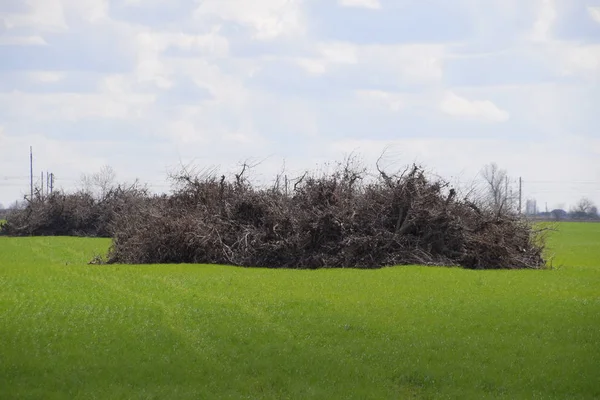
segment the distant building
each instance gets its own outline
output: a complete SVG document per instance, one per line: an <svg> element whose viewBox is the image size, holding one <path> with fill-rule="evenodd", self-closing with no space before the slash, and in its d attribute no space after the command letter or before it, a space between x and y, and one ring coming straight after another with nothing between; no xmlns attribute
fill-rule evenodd
<svg viewBox="0 0 600 400"><path fill-rule="evenodd" d="M565 220L569 218L567 211L566 211L562 209L555 209L550 212L550 213L553 219L558 220Z"/></svg>
<svg viewBox="0 0 600 400"><path fill-rule="evenodd" d="M537 203L535 199L530 199L526 201L526 203L525 214L531 216L536 215L538 212L537 207Z"/></svg>

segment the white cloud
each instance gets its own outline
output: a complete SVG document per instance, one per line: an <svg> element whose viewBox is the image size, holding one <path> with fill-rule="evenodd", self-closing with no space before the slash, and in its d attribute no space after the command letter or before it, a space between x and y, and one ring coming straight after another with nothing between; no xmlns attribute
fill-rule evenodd
<svg viewBox="0 0 600 400"><path fill-rule="evenodd" d="M531 49L530 51L535 52L535 56L539 59L543 60L545 66L548 70L560 75L580 78L597 83L600 78L600 44L583 44L575 42L553 40L545 43L540 49Z"/></svg>
<svg viewBox="0 0 600 400"><path fill-rule="evenodd" d="M208 142L207 137L208 132L203 132L191 121L184 119L169 122L166 130L167 134L178 142L184 144L195 144L202 143L206 144Z"/></svg>
<svg viewBox="0 0 600 400"><path fill-rule="evenodd" d="M163 4L167 4L171 2L173 0L122 0L125 5L130 6L141 6L151 4L149 5Z"/></svg>
<svg viewBox="0 0 600 400"><path fill-rule="evenodd" d="M28 118L34 115L38 121L48 120L61 121L75 121L86 118L129 119L141 118L148 107L154 103L155 96L151 94L137 93L133 90L130 83L122 76L107 76L102 80L98 93L28 93L17 91L5 93L0 93L0 106L14 117Z"/></svg>
<svg viewBox="0 0 600 400"><path fill-rule="evenodd" d="M61 72L49 71L37 71L33 72L29 72L28 75L31 80L36 82L47 83L55 83L60 81L64 79L65 74Z"/></svg>
<svg viewBox="0 0 600 400"><path fill-rule="evenodd" d="M330 43L322 43L317 46L318 51L327 63L347 64L357 64L357 46L349 43L337 42L332 42Z"/></svg>
<svg viewBox="0 0 600 400"><path fill-rule="evenodd" d="M556 21L558 16L554 2L554 0L537 0L539 5L538 14L531 31L531 39L534 41L543 42L551 39L552 29Z"/></svg>
<svg viewBox="0 0 600 400"><path fill-rule="evenodd" d="M591 18L598 23L600 23L600 7L588 7L588 12Z"/></svg>
<svg viewBox="0 0 600 400"><path fill-rule="evenodd" d="M445 49L444 45L428 44L359 45L343 42L326 42L315 45L318 56L312 58L302 57L295 60L297 64L311 74L320 75L332 70L336 66L354 66L364 71L381 77L382 83L386 80L388 84L402 83L419 84L417 83L439 82L443 75L443 62L445 54Z"/></svg>
<svg viewBox="0 0 600 400"><path fill-rule="evenodd" d="M443 61L445 53L445 48L443 45L431 44L408 44L404 45L370 45L362 47L359 51L359 55L361 62L372 64L377 69L386 72L400 81L413 84L416 83L439 82L442 78L443 74Z"/></svg>
<svg viewBox="0 0 600 400"><path fill-rule="evenodd" d="M218 19L234 22L250 28L254 31L256 40L268 40L291 35L302 34L306 31L305 19L300 0L255 0L251 2L244 0L205 0L194 10L194 17L201 21L210 21L218 23Z"/></svg>
<svg viewBox="0 0 600 400"><path fill-rule="evenodd" d="M295 61L297 65L301 67L310 74L315 75L321 75L327 72L327 62L321 59L307 58L297 58Z"/></svg>
<svg viewBox="0 0 600 400"><path fill-rule="evenodd" d="M336 65L350 65L358 63L358 53L359 47L350 43L340 42L327 42L323 43L319 43L315 46L316 48L317 57L309 58L303 57L295 59L295 62L301 67L311 74L316 75L322 75Z"/></svg>
<svg viewBox="0 0 600 400"><path fill-rule="evenodd" d="M75 17L93 23L108 19L109 11L109 4L108 0L29 0L25 2L27 6L27 10L23 12L0 13L0 20L4 20L4 23L7 29L27 28L33 29L37 32L64 32L69 28L68 17Z"/></svg>
<svg viewBox="0 0 600 400"><path fill-rule="evenodd" d="M381 4L379 0L338 0L338 4L342 6L348 7L352 7L372 9L381 9Z"/></svg>
<svg viewBox="0 0 600 400"><path fill-rule="evenodd" d="M210 33L201 35L195 34L187 34L180 32L174 32L148 31L140 34L138 37L140 44L149 46L157 51L163 51L170 47L178 48L183 50L192 51L203 51L205 56L218 57L224 57L228 55L229 49L229 45L228 40L219 34L217 29Z"/></svg>
<svg viewBox="0 0 600 400"><path fill-rule="evenodd" d="M0 36L0 46L6 45L9 46L21 46L48 45L44 38L38 35L31 35L29 36Z"/></svg>
<svg viewBox="0 0 600 400"><path fill-rule="evenodd" d="M575 74L582 74L586 76L590 76L597 79L600 77L600 45L583 45L579 46L566 44L559 50L558 61L563 68L563 72L568 75Z"/></svg>
<svg viewBox="0 0 600 400"><path fill-rule="evenodd" d="M137 56L135 75L138 81L142 82L147 81L153 81L159 88L166 89L172 87L173 83L171 78L173 73L166 64L166 59L161 55L164 51L171 47L189 51L194 53L198 52L206 58L219 58L227 56L229 49L229 43L227 39L218 34L218 29L208 34L200 35L195 35L180 33L145 31L138 33L135 39L133 48Z"/></svg>
<svg viewBox="0 0 600 400"><path fill-rule="evenodd" d="M509 113L497 107L495 104L488 100L471 100L461 97L450 91L448 91L445 95L440 104L441 111L451 116L461 118L480 120L495 122L503 122L509 120Z"/></svg>
<svg viewBox="0 0 600 400"><path fill-rule="evenodd" d="M405 107L406 101L402 94L394 93L387 92L378 90L359 90L356 94L359 99L365 101L369 104L374 104L382 105L388 108L393 112L397 112L401 110Z"/></svg>
<svg viewBox="0 0 600 400"><path fill-rule="evenodd" d="M477 168L493 159L516 173L536 175L536 179L570 180L576 174L598 181L586 171L594 168L599 143L590 139L599 120L593 106L599 101L600 51L590 31L578 30L579 42L560 41L554 34L554 26L569 29L575 18L590 18L565 6L569 0L516 0L459 0L447 17L460 20L461 43L415 42L413 31L389 25L367 32L350 32L351 26L339 27L348 12L313 14L320 11L318 4L300 0L202 0L175 4L167 0L26 0L25 11L0 14L0 44L13 45L0 50L9 68L35 72L0 71L6 82L0 95L0 117L7 131L0 139L3 149L20 155L13 164L0 161L0 169L14 175L31 141L40 151L47 146L58 156L43 160L51 170L69 164L61 173L75 175L108 163L129 173L133 163L142 170L176 164L178 159L202 158L202 164L232 165L248 157L283 156L300 169L340 157L341 149L379 152L387 144L397 144L407 164L417 158L446 176L459 168ZM68 129L75 122L113 129L110 137L137 137L126 160L111 150L115 143L105 143L89 133L80 139ZM444 24L444 15L432 13L423 2L413 2L405 11L431 16L431 38L443 36L436 28ZM393 3L376 0L336 0L339 6L377 9ZM576 146L567 147L568 139L549 147L546 138L570 137L581 135L583 141ZM385 19L385 13L354 10L352 18ZM89 55L77 52L88 43L95 56L94 72L89 72ZM469 120L499 122L503 125L486 125L485 142L480 140L480 126ZM59 64L49 59L45 66L43 56L55 52L61 56ZM297 68L285 69L291 62L320 79L299 74ZM441 131L445 138L415 139L407 135L431 136ZM46 39L53 47L30 47L22 51L14 46L46 44ZM0 201L9 203L13 194L2 189ZM600 8L589 7L589 16L598 21ZM470 54L457 65L455 52ZM45 93L38 83L52 84L51 93ZM496 86L485 85L485 76L493 76ZM276 162L265 174L269 176L281 166ZM33 56L9 59L21 51ZM544 163L549 159L558 160L561 167ZM118 20L111 20L109 5L113 7ZM336 141L342 134L357 141ZM516 135L522 145L514 156ZM176 19L189 5L191 14ZM394 142L376 138L406 137ZM148 133L146 142L137 136ZM58 67L67 72L51 72Z"/></svg>
<svg viewBox="0 0 600 400"><path fill-rule="evenodd" d="M4 20L6 26L9 30L22 27L29 28L33 28L39 31L63 31L68 28L65 18L63 4L61 0L31 0L27 2L28 11L20 13L0 13L0 19Z"/></svg>
<svg viewBox="0 0 600 400"><path fill-rule="evenodd" d="M108 19L109 13L109 0L62 0L63 3L66 10L89 22L93 23Z"/></svg>
<svg viewBox="0 0 600 400"><path fill-rule="evenodd" d="M229 110L234 109L243 110L251 99L251 95L242 82L245 77L228 74L224 72L217 66L200 57L185 57L187 58L171 59L165 60L165 67L175 75L182 77L188 77L192 79L194 83L209 90L213 98L207 103L225 107Z"/></svg>

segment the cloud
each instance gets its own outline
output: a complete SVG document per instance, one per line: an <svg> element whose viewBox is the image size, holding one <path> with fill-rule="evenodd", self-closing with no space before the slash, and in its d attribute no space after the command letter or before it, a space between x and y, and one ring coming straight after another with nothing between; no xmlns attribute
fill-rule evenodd
<svg viewBox="0 0 600 400"><path fill-rule="evenodd" d="M590 16L595 22L600 23L600 7L588 7L587 9Z"/></svg>
<svg viewBox="0 0 600 400"><path fill-rule="evenodd" d="M357 64L357 47L349 43L337 42L332 42L330 43L323 43L317 46L318 47L318 51L325 61L329 63L348 64Z"/></svg>
<svg viewBox="0 0 600 400"><path fill-rule="evenodd" d="M533 25L531 33L531 40L541 42L551 39L552 31L553 26L557 19L557 12L555 7L554 0L537 0L539 6L538 11L538 15Z"/></svg>
<svg viewBox="0 0 600 400"><path fill-rule="evenodd" d="M310 58L304 57L298 58L295 60L297 64L311 74L317 75L321 75L327 72L333 66L338 65L349 64L347 65L357 64L358 60L358 47L350 43L336 42L330 42L326 43L321 43L316 46L317 57Z"/></svg>
<svg viewBox="0 0 600 400"><path fill-rule="evenodd" d="M136 35L133 48L136 55L135 77L139 82L148 81L155 83L158 88L165 89L170 88L173 84L171 77L172 73L167 66L163 53L170 48L174 48L185 51L197 57L202 55L206 58L215 58L225 57L229 51L229 44L227 39L219 35L217 31L202 35L193 35L181 33L142 31Z"/></svg>
<svg viewBox="0 0 600 400"><path fill-rule="evenodd" d="M69 11L70 14L73 14L91 23L95 23L107 19L109 15L110 4L109 0L62 0L65 5L65 9Z"/></svg>
<svg viewBox="0 0 600 400"><path fill-rule="evenodd" d="M0 46L32 46L47 45L46 40L42 37L38 35L22 36L23 35L18 36L0 36Z"/></svg>
<svg viewBox="0 0 600 400"><path fill-rule="evenodd" d="M397 112L404 108L406 100L401 94L387 92L379 90L361 90L356 93L358 98L363 100L369 103L381 104L388 108L393 112Z"/></svg>
<svg viewBox="0 0 600 400"><path fill-rule="evenodd" d="M473 172L491 160L509 169L536 176L540 180L599 179L583 168L594 170L598 117L595 105L600 102L600 37L594 17L598 10L569 0L491 0L484 2L469 0L416 2L369 0L308 1L294 0L172 0L0 0L0 117L5 131L0 140L6 152L19 155L8 164L0 162L3 174L18 175L31 142L39 149L67 149L62 156L40 158L38 168L58 169L65 180L105 164L155 185L164 183L154 170L189 161L235 169L241 159L273 157L260 166L267 179L280 168L284 157L288 166L301 169L338 158L356 146L377 153L388 144L397 145L407 163L417 157L446 177L459 167ZM0 187L0 202L11 203L16 192ZM575 196L566 190L549 194L548 201ZM559 159L564 170L543 163L549 159Z"/></svg>
<svg viewBox="0 0 600 400"><path fill-rule="evenodd" d="M64 73L52 71L35 71L28 73L30 79L36 82L47 83L55 83L63 80L65 76Z"/></svg>
<svg viewBox="0 0 600 400"><path fill-rule="evenodd" d="M28 9L20 12L10 12L0 13L0 20L4 20L5 25L8 30L23 28L32 28L39 32L52 32L63 31L68 28L65 18L63 4L61 0L32 0L27 2Z"/></svg>
<svg viewBox="0 0 600 400"><path fill-rule="evenodd" d="M494 122L506 122L509 118L509 113L499 108L493 103L487 100L471 100L461 97L448 90L440 104L440 108L442 112L453 117L471 119Z"/></svg>
<svg viewBox="0 0 600 400"><path fill-rule="evenodd" d="M29 93L17 91L6 93L0 93L0 105L4 111L14 117L28 118L34 115L37 121L60 120L76 121L80 119L91 118L128 119L142 117L149 106L155 102L154 94L136 93L128 79L122 76L115 75L103 78L99 85L99 91L95 93Z"/></svg>
<svg viewBox="0 0 600 400"><path fill-rule="evenodd" d="M567 75L577 75L597 80L600 76L600 45L583 45L559 44L550 50L557 56L557 63L561 68L561 72Z"/></svg>
<svg viewBox="0 0 600 400"><path fill-rule="evenodd" d="M381 9L381 3L377 0L338 0L338 4L345 7L354 7L361 8L372 9L376 10Z"/></svg>
<svg viewBox="0 0 600 400"><path fill-rule="evenodd" d="M154 6L161 5L159 6L169 5L173 3L172 1L168 0L120 0L125 6L129 7L133 7L137 8L147 6Z"/></svg>
<svg viewBox="0 0 600 400"><path fill-rule="evenodd" d="M358 45L342 42L326 42L315 45L317 55L313 57L302 57L295 60L297 64L311 74L322 75L329 71L351 70L372 81L387 81L392 85L409 84L407 85L421 84L441 81L443 74L443 62L445 47L441 45L424 45L420 44L406 45Z"/></svg>
<svg viewBox="0 0 600 400"><path fill-rule="evenodd" d="M412 83L419 83L435 81L441 81L443 74L443 59L445 50L445 46L441 45L432 45L412 44L410 45L390 45L392 46L380 45L366 46L361 53L361 59L376 65L379 64L381 70L388 72Z"/></svg>
<svg viewBox="0 0 600 400"><path fill-rule="evenodd" d="M488 0L484 7L471 0L458 0L450 2L443 0L428 0L426 6L423 2L413 1L349 0L344 1L345 6L339 1L306 1L306 13L310 22L310 34L325 41L348 41L358 44L406 44L447 43L470 40L475 27L472 16L474 7L490 9L490 3L499 0Z"/></svg>
<svg viewBox="0 0 600 400"><path fill-rule="evenodd" d="M303 34L307 30L300 0L257 0L250 2L243 0L204 0L196 9L193 14L195 20L217 24L223 21L230 21L250 29L257 40L270 40L284 36Z"/></svg>

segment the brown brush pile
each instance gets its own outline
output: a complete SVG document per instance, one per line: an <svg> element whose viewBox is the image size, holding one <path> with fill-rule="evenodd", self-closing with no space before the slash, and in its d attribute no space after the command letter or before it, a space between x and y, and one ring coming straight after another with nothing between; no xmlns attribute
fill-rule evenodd
<svg viewBox="0 0 600 400"><path fill-rule="evenodd" d="M37 192L32 201L27 202L26 207L9 212L6 217L6 223L0 227L0 234L11 236L72 236L111 237L113 230L113 223L118 215L127 215L133 207L142 203L149 203L153 200L148 195L147 190L136 183L130 186L120 185L109 190L99 198L85 191L80 191L73 193L65 193L60 190L44 197Z"/></svg>
<svg viewBox="0 0 600 400"><path fill-rule="evenodd" d="M498 269L543 268L545 264L542 257L543 243L525 220L512 213L490 211L458 196L445 182L429 179L420 167L414 166L403 173L391 176L382 171L367 183L367 172L342 165L336 173L320 176L305 175L291 182L282 183L281 176L271 188L258 188L248 183L244 175L245 169L231 180L211 174L199 176L185 172L174 177L180 188L171 196L155 198L151 201L129 203L128 210L119 210L112 229L114 241L107 258L108 263L208 263L277 268L310 268L333 267L374 268L391 265L414 264L458 266L474 269Z"/></svg>

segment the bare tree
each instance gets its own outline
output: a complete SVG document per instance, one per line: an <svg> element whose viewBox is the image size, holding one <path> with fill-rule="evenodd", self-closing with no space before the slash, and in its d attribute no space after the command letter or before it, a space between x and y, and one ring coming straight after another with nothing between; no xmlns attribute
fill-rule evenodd
<svg viewBox="0 0 600 400"><path fill-rule="evenodd" d="M82 174L81 181L82 190L100 198L104 198L111 188L113 188L115 184L116 174L111 166L105 165L96 173L90 175Z"/></svg>
<svg viewBox="0 0 600 400"><path fill-rule="evenodd" d="M595 204L590 199L583 197L585 198L580 199L578 203L570 210L573 212L586 214L590 214L594 208L596 208Z"/></svg>
<svg viewBox="0 0 600 400"><path fill-rule="evenodd" d="M491 208L497 214L508 211L513 208L514 198L512 191L508 184L509 180L506 170L500 169L496 163L487 164L482 170L480 175L484 178L485 188L483 194L482 203L486 206Z"/></svg>
<svg viewBox="0 0 600 400"><path fill-rule="evenodd" d="M27 201L23 200L24 201L15 200L9 207L8 209L12 211L15 210L24 210L27 206Z"/></svg>
<svg viewBox="0 0 600 400"><path fill-rule="evenodd" d="M570 209L570 214L573 218L580 219L598 219L598 209L594 203L594 202L589 199L584 197L584 198L580 199L576 205Z"/></svg>

